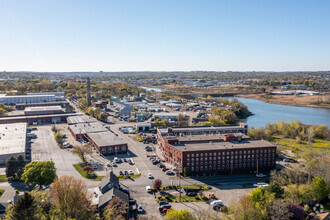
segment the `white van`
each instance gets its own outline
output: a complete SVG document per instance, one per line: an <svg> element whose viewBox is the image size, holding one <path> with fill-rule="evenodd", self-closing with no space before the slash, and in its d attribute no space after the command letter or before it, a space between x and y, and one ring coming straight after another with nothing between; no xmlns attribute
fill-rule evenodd
<svg viewBox="0 0 330 220"><path fill-rule="evenodd" d="M209 204L212 206L223 206L223 204L222 200L214 200L216 201L213 201Z"/></svg>
<svg viewBox="0 0 330 220"><path fill-rule="evenodd" d="M114 159L114 162L119 163L119 160L116 156Z"/></svg>
<svg viewBox="0 0 330 220"><path fill-rule="evenodd" d="M150 193L152 192L151 187L152 186L146 186L146 190L149 194Z"/></svg>

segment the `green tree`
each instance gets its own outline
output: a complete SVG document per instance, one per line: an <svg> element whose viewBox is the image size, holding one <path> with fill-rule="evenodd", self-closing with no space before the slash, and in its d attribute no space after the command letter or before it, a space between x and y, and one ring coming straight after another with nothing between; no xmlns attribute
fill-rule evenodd
<svg viewBox="0 0 330 220"><path fill-rule="evenodd" d="M267 191L271 193L274 193L275 198L278 199L283 198L284 189L283 189L279 183L275 181L271 181L268 187L267 186Z"/></svg>
<svg viewBox="0 0 330 220"><path fill-rule="evenodd" d="M21 155L19 155L17 159L15 157L11 157L11 158L7 160L6 167L6 176L9 178L16 179L20 179L23 173L26 162L25 158Z"/></svg>
<svg viewBox="0 0 330 220"><path fill-rule="evenodd" d="M165 219L170 220L191 220L195 219L194 215L186 209L179 209L181 210L173 209L169 209L166 214Z"/></svg>
<svg viewBox="0 0 330 220"><path fill-rule="evenodd" d="M76 154L81 158L83 162L86 162L85 156L87 155L85 154L91 154L92 152L92 148L89 144L85 144L83 145L75 145L72 150L72 153Z"/></svg>
<svg viewBox="0 0 330 220"><path fill-rule="evenodd" d="M25 166L25 168L24 172L22 176L22 180L26 183L36 184L40 186L47 186L51 184L54 180L56 177L56 169L53 161L32 161L32 162Z"/></svg>
<svg viewBox="0 0 330 220"><path fill-rule="evenodd" d="M267 211L267 207L275 200L275 193L271 193L268 191L267 191L265 187L258 187L250 192L248 195L251 199L252 203L259 211L265 215Z"/></svg>
<svg viewBox="0 0 330 220"><path fill-rule="evenodd" d="M8 219L21 220L32 220L36 219L35 216L35 215L37 211L37 205L34 199L29 193L25 192L23 196L19 198L17 202L13 205L11 218Z"/></svg>
<svg viewBox="0 0 330 220"><path fill-rule="evenodd" d="M312 187L315 194L317 198L317 199L321 199L329 195L329 188L324 179L319 177L314 177L312 181Z"/></svg>
<svg viewBox="0 0 330 220"><path fill-rule="evenodd" d="M57 143L61 146L63 145L63 136L60 132L56 132L54 136Z"/></svg>

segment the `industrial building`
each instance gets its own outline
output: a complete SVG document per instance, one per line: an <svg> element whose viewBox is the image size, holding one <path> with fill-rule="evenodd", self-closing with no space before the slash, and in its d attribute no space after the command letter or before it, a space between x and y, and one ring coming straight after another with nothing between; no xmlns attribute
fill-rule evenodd
<svg viewBox="0 0 330 220"><path fill-rule="evenodd" d="M55 101L65 101L66 99L65 92L46 92L42 93L27 93L28 96L45 95L54 95L55 97Z"/></svg>
<svg viewBox="0 0 330 220"><path fill-rule="evenodd" d="M25 157L26 149L27 126L27 124L25 123L15 123L13 124L0 124L0 164L5 164L9 158L13 156L17 158L20 154L21 155Z"/></svg>
<svg viewBox="0 0 330 220"><path fill-rule="evenodd" d="M99 152L104 155L109 155L127 153L128 149L128 144L118 137L108 129L104 127L98 122L90 119L86 116L78 116L74 117L68 117L67 121L69 125L68 128L70 132L76 140L82 139L90 142L94 147Z"/></svg>
<svg viewBox="0 0 330 220"><path fill-rule="evenodd" d="M34 103L20 103L15 105L16 110L23 110L28 107L37 107L54 106L62 106L60 107L65 108L69 106L69 102L65 101L59 101L55 102L50 102Z"/></svg>
<svg viewBox="0 0 330 220"><path fill-rule="evenodd" d="M55 102L56 100L55 95L30 95L12 96L8 96L5 94L1 94L0 97L0 103L2 103L6 105L14 105L20 103L36 103L51 102Z"/></svg>
<svg viewBox="0 0 330 220"><path fill-rule="evenodd" d="M166 119L170 121L177 121L177 117L179 116L179 113L173 113L163 112L161 113L155 113L154 115L154 119L158 119L161 120Z"/></svg>
<svg viewBox="0 0 330 220"><path fill-rule="evenodd" d="M80 114L74 113L66 113L64 114L59 114L35 115L31 115L27 116L23 115L12 116L0 117L0 124L16 123L23 122L21 123L35 124L54 123L66 122L68 117L72 116L76 116Z"/></svg>
<svg viewBox="0 0 330 220"><path fill-rule="evenodd" d="M192 175L222 175L247 174L256 173L257 168L259 172L268 172L275 168L276 158L276 146L264 140L252 140L243 132L236 132L233 126L222 126L222 129L218 128L215 132L212 127L204 127L178 128L158 129L158 140L161 146L162 153L167 162L177 166L182 171L184 169Z"/></svg>
<svg viewBox="0 0 330 220"><path fill-rule="evenodd" d="M26 115L40 115L55 114L59 114L64 113L63 108L62 110L61 106L47 106L43 107L29 107L25 108L24 113Z"/></svg>

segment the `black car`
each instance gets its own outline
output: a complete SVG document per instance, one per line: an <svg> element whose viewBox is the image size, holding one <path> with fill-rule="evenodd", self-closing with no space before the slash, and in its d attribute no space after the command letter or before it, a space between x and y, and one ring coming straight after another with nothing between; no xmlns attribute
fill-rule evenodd
<svg viewBox="0 0 330 220"><path fill-rule="evenodd" d="M125 162L127 162L127 159L125 158L122 160Z"/></svg>
<svg viewBox="0 0 330 220"><path fill-rule="evenodd" d="M170 203L167 201L159 201L159 206L165 205Z"/></svg>
<svg viewBox="0 0 330 220"><path fill-rule="evenodd" d="M124 172L125 175L128 175L128 171L126 169Z"/></svg>
<svg viewBox="0 0 330 220"><path fill-rule="evenodd" d="M159 162L158 161L154 161L153 163L152 161L153 165L157 165Z"/></svg>
<svg viewBox="0 0 330 220"><path fill-rule="evenodd" d="M160 206L159 207L159 208L164 209L164 208L169 209L171 208L171 205L169 204L165 204Z"/></svg>
<svg viewBox="0 0 330 220"><path fill-rule="evenodd" d="M122 175L123 175L123 173L120 169L119 174Z"/></svg>

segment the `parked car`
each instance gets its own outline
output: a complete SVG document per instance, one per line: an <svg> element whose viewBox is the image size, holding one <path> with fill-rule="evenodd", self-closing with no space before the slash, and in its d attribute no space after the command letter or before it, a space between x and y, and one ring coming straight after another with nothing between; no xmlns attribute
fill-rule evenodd
<svg viewBox="0 0 330 220"><path fill-rule="evenodd" d="M175 173L173 171L167 170L165 173L168 175L173 175Z"/></svg>
<svg viewBox="0 0 330 220"><path fill-rule="evenodd" d="M127 162L127 159L125 158L122 160L125 162Z"/></svg>
<svg viewBox="0 0 330 220"><path fill-rule="evenodd" d="M134 175L134 172L131 170L129 170L129 175Z"/></svg>
<svg viewBox="0 0 330 220"><path fill-rule="evenodd" d="M298 161L294 159L290 159L289 162L294 163L298 163Z"/></svg>
<svg viewBox="0 0 330 220"><path fill-rule="evenodd" d="M139 205L138 208L137 212L138 211L140 213L142 213L144 211L142 205Z"/></svg>
<svg viewBox="0 0 330 220"><path fill-rule="evenodd" d="M159 206L166 205L164 204L169 204L169 202L167 201L160 200L159 202Z"/></svg>
<svg viewBox="0 0 330 220"><path fill-rule="evenodd" d="M165 167L165 165L163 164L158 165L160 166L156 165L161 168Z"/></svg>
<svg viewBox="0 0 330 220"><path fill-rule="evenodd" d="M169 169L165 167L161 169L163 170L161 171L165 172L169 170Z"/></svg>
<svg viewBox="0 0 330 220"><path fill-rule="evenodd" d="M115 156L114 161L115 163L119 163L119 159L116 157Z"/></svg>
<svg viewBox="0 0 330 220"><path fill-rule="evenodd" d="M118 165L114 162L112 162L112 166L115 167Z"/></svg>
<svg viewBox="0 0 330 220"><path fill-rule="evenodd" d="M146 186L146 191L149 193L153 192L152 191L150 186Z"/></svg>
<svg viewBox="0 0 330 220"><path fill-rule="evenodd" d="M153 179L153 177L151 173L148 173L148 177L149 179Z"/></svg>
<svg viewBox="0 0 330 220"><path fill-rule="evenodd" d="M197 196L197 192L193 191L190 191L185 194L188 196Z"/></svg>
<svg viewBox="0 0 330 220"><path fill-rule="evenodd" d="M119 173L121 175L123 175L123 171L120 170Z"/></svg>
<svg viewBox="0 0 330 220"><path fill-rule="evenodd" d="M93 169L97 169L97 165L95 163L93 166Z"/></svg>
<svg viewBox="0 0 330 220"><path fill-rule="evenodd" d="M286 158L282 160L285 162L289 162L291 160L287 158Z"/></svg>
<svg viewBox="0 0 330 220"><path fill-rule="evenodd" d="M126 175L130 175L129 174L127 170L124 170L124 174Z"/></svg>
<svg viewBox="0 0 330 220"><path fill-rule="evenodd" d="M267 176L261 173L260 173L256 175L257 177L262 178Z"/></svg>
<svg viewBox="0 0 330 220"><path fill-rule="evenodd" d="M256 183L258 184L253 184L254 187L266 187L269 185L266 183Z"/></svg>
<svg viewBox="0 0 330 220"><path fill-rule="evenodd" d="M222 200L215 200L211 202L210 205L213 206L217 206L222 205L223 207L223 204Z"/></svg>
<svg viewBox="0 0 330 220"><path fill-rule="evenodd" d="M108 162L107 167L111 167L111 166Z"/></svg>

